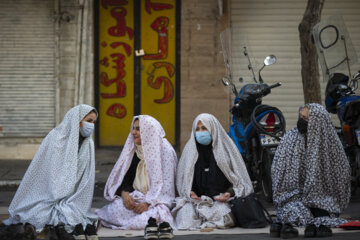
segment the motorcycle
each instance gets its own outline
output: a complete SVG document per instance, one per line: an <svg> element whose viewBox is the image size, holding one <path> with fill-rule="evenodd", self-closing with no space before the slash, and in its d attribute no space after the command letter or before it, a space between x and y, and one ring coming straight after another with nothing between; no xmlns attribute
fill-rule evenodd
<svg viewBox="0 0 360 240"><path fill-rule="evenodd" d="M360 185L360 95L356 93L360 77L360 71L357 71L350 79L351 73L350 66L357 62L357 58L356 53L353 47L345 25L341 17L335 15L323 20L313 27L313 32L314 42L317 49L323 73L324 79L327 83L325 91L325 104L327 111L337 115L340 125L335 127L343 146L351 167L351 190L352 194L356 194L356 190ZM342 69L348 70L347 74L343 73Z"/></svg>
<svg viewBox="0 0 360 240"><path fill-rule="evenodd" d="M232 119L233 123L229 129L228 135L232 138L243 157L250 177L252 180L256 192L261 190L266 200L272 202L271 164L277 147L281 137L285 134L286 125L285 120L281 111L275 107L262 104L262 98L271 93L271 89L281 86L281 82L270 86L264 82L261 76L261 71L267 66L276 63L276 57L272 55L267 56L264 60L264 64L260 69L258 73L258 82L254 73L248 52L246 47L244 47L244 54L248 59L249 64L248 67L252 72L255 83L251 84L245 84L238 93L235 85L232 80L231 62L229 47L226 45L223 31L222 41L223 51L227 75L222 78L222 83L226 86L230 86L235 97L234 104L230 111L233 115ZM242 82L242 78L239 78L240 82Z"/></svg>
<svg viewBox="0 0 360 240"><path fill-rule="evenodd" d="M360 77L360 71L354 74L351 80L349 82L349 77L342 73L334 73L328 82L325 92L325 103L327 111L331 113L337 114L338 118L339 118L341 127L337 127L338 135L342 141L345 152L349 160L351 168L351 190L352 194L355 194L357 187L360 186L360 96L355 94L355 90L357 90Z"/></svg>

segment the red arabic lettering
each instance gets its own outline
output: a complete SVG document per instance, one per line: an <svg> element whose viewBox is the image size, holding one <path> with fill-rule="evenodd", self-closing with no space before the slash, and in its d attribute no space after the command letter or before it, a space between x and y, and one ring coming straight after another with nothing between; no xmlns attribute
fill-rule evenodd
<svg viewBox="0 0 360 240"><path fill-rule="evenodd" d="M104 9L107 9L108 6L116 6L127 5L128 3L128 1L126 0L101 0L101 3Z"/></svg>
<svg viewBox="0 0 360 240"><path fill-rule="evenodd" d="M162 98L160 99L155 99L154 102L160 104L167 103L171 101L173 99L174 95L174 89L173 85L171 81L168 77L163 76L157 77L154 82L154 72L158 69L162 67L165 67L169 76L171 77L175 74L175 69L173 65L169 63L165 62L158 62L153 64L154 68L154 69L150 75L147 80L148 85L153 88L155 89L159 89L163 83L164 85L164 94Z"/></svg>
<svg viewBox="0 0 360 240"><path fill-rule="evenodd" d="M110 66L109 65L108 59L109 60L107 57L104 57L101 61L100 59L100 64L106 67Z"/></svg>
<svg viewBox="0 0 360 240"><path fill-rule="evenodd" d="M109 28L108 31L108 33L112 36L118 37L119 36L125 36L127 32L131 40L133 37L133 30L129 27L126 26L126 21L125 17L127 13L126 9L122 7L116 7L111 10L111 16L115 18L117 22L117 25Z"/></svg>
<svg viewBox="0 0 360 240"><path fill-rule="evenodd" d="M113 68L115 68L117 73L117 76L113 79L109 79L107 73L103 72L102 72L100 76L101 80L101 83L106 86L108 86L114 83L116 83L116 89L117 89L116 93L111 93L113 94L107 93L103 93L100 95L104 98L116 98L125 97L126 95L126 85L124 81L123 82L123 78L126 74L125 70L124 69L125 65L124 63L125 59L125 55L116 53L109 55L113 58L114 58L113 62L117 63L116 64Z"/></svg>
<svg viewBox="0 0 360 240"><path fill-rule="evenodd" d="M151 9L155 10L156 11L168 9L172 9L173 7L173 5L169 4L156 3L152 3L151 0L146 0L145 6L146 10L150 15L151 13Z"/></svg>
<svg viewBox="0 0 360 240"><path fill-rule="evenodd" d="M168 41L168 29L169 19L166 17L158 17L151 25L152 29L158 32L158 49L159 49L157 54L148 54L144 55L144 59L147 60L163 59L167 57Z"/></svg>
<svg viewBox="0 0 360 240"><path fill-rule="evenodd" d="M126 107L122 104L117 103L112 105L108 108L108 109L106 113L107 115L121 119L125 117L127 112Z"/></svg>
<svg viewBox="0 0 360 240"><path fill-rule="evenodd" d="M118 47L119 46L123 46L125 51L126 51L127 55L130 56L131 54L131 46L123 42L114 42L109 45L114 49Z"/></svg>
<svg viewBox="0 0 360 240"><path fill-rule="evenodd" d="M165 67L169 76L171 77L173 76L175 72L175 68L171 63L165 62L155 62L157 63L153 63L153 65L155 68L156 69L163 67Z"/></svg>

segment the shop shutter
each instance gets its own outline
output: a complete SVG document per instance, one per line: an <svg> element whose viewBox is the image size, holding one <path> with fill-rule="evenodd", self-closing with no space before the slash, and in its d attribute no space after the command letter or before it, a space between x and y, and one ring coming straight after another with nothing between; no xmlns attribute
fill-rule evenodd
<svg viewBox="0 0 360 240"><path fill-rule="evenodd" d="M270 85L278 82L282 82L282 86L273 90L271 94L267 96L263 99L263 103L277 107L284 113L287 123L287 130L297 125L298 109L304 102L302 86L300 44L298 26L301 21L306 8L307 0L278 0L274 1L262 0L231 0L232 49L232 57L234 73L234 79L244 78L244 83L239 83L236 79L236 84L238 89L246 83L252 83L252 76L247 68L248 64L247 60L244 56L242 46L247 45L256 73L263 64L263 60L267 55L272 54L277 56L277 63L271 66L266 67L262 72L262 76L265 82ZM342 15L357 53L360 55L360 13L360 1L354 0L345 0L341 1L333 0L326 0L322 14L322 18L334 14ZM322 101L324 101L324 90L326 85L320 75ZM359 70L359 65L352 66L352 72ZM337 119L334 114L333 119Z"/></svg>
<svg viewBox="0 0 360 240"><path fill-rule="evenodd" d="M0 133L1 137L44 137L55 125L55 102L56 98L55 69L55 35L54 4L54 0L0 0L0 124L3 129Z"/></svg>

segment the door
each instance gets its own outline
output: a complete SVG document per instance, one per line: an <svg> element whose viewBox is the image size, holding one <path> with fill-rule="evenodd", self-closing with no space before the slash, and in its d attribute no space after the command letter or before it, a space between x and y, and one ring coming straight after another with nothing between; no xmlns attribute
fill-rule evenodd
<svg viewBox="0 0 360 240"><path fill-rule="evenodd" d="M173 145L177 146L179 137L179 67L179 21L180 1L170 0L137 0L133 1L119 0L102 0L96 2L96 55L95 59L97 68L95 79L96 87L97 108L99 109L99 117L97 131L97 145L101 147L120 146L124 145L129 133L132 119L134 115L145 114L153 116L161 123L166 133L166 137Z"/></svg>

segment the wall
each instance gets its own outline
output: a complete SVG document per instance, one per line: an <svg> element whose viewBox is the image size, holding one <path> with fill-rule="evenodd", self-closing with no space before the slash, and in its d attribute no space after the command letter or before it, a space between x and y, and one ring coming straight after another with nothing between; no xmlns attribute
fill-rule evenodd
<svg viewBox="0 0 360 240"><path fill-rule="evenodd" d="M226 27L227 20L225 11L223 16L219 16L219 8L218 1L212 0L182 0L181 13L181 128L180 133L182 150L190 135L193 121L198 114L203 113L210 113L216 116L226 130L228 129L229 119L229 106L228 89L222 86L221 79L225 72L223 57L221 53L221 44L219 36L221 31ZM226 1L224 1L225 6L223 10L226 10Z"/></svg>

